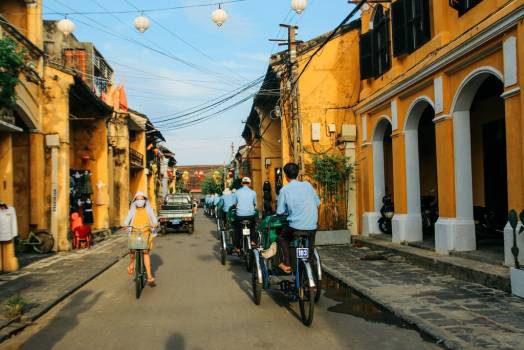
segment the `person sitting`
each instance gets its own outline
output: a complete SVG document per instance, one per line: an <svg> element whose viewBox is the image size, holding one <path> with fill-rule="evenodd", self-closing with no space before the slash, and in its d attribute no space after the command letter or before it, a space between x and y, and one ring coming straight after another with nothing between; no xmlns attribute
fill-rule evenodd
<svg viewBox="0 0 524 350"><path fill-rule="evenodd" d="M220 202L222 205L222 209L220 218L221 218L223 223L226 224L227 222L227 214L232 206L234 205L235 201L235 196L228 187L223 192L222 196L220 198Z"/></svg>
<svg viewBox="0 0 524 350"><path fill-rule="evenodd" d="M256 192L250 188L251 180L248 176L242 179L242 187L236 191L234 204L236 205L235 224L235 248L238 253L242 244L242 227L241 222L244 220L250 220L252 223L250 228L251 230L251 235L250 237L252 246L256 244L253 229L256 219L255 214L256 216L257 197Z"/></svg>
<svg viewBox="0 0 524 350"><path fill-rule="evenodd" d="M218 194L216 192L213 196L212 203L213 209L213 213L212 217L217 218L219 213L218 207L219 201L220 203L220 198Z"/></svg>
<svg viewBox="0 0 524 350"><path fill-rule="evenodd" d="M314 242L318 223L318 209L320 205L320 200L312 185L306 181L298 181L299 169L298 165L294 163L287 163L284 168L285 177L288 183L280 191L277 203L277 215L287 215L289 227L280 234L278 241L284 257L284 261L278 266L281 270L287 273L291 273L292 260L293 256L290 255L290 244L293 240L297 232L306 233L309 237L310 249L314 246Z"/></svg>

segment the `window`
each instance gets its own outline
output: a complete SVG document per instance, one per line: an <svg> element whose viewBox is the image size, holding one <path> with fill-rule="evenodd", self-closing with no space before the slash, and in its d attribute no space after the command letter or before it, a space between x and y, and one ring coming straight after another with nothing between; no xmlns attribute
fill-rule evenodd
<svg viewBox="0 0 524 350"><path fill-rule="evenodd" d="M64 64L68 67L73 69L82 76L82 79L86 80L87 66L87 56L85 50L81 49L64 49Z"/></svg>
<svg viewBox="0 0 524 350"><path fill-rule="evenodd" d="M365 33L360 36L360 63L361 79L366 79L380 76L386 72L390 67L389 42L389 19L388 12L384 12L383 6L378 6L373 19L373 29Z"/></svg>
<svg viewBox="0 0 524 350"><path fill-rule="evenodd" d="M392 4L392 20L393 42L393 51L394 57L413 52L430 40L431 36L429 2L429 0L399 0Z"/></svg>
<svg viewBox="0 0 524 350"><path fill-rule="evenodd" d="M483 0L449 0L449 4L450 6L458 11L459 16L461 16L469 10L475 6Z"/></svg>

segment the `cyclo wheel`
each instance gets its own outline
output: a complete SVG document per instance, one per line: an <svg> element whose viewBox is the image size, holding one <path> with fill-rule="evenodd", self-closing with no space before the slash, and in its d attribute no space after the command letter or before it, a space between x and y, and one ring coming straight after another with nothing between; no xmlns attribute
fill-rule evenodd
<svg viewBox="0 0 524 350"><path fill-rule="evenodd" d="M136 251L135 252L135 285L136 299L140 298L143 287L143 273L142 269L143 265L142 258L142 251L138 250Z"/></svg>
<svg viewBox="0 0 524 350"><path fill-rule="evenodd" d="M253 296L253 300L256 305L260 305L261 302L262 284L258 279L258 269L257 269L253 267L252 270L252 282Z"/></svg>
<svg viewBox="0 0 524 350"><path fill-rule="evenodd" d="M226 263L227 252L225 248L223 247L225 246L224 237L225 233L224 232L220 232L220 245L221 263L223 265L227 264Z"/></svg>
<svg viewBox="0 0 524 350"><path fill-rule="evenodd" d="M301 262L300 267L299 277L300 285L298 292L298 296L301 316L301 319L304 325L309 326L312 324L314 313L314 301L316 290L316 288L310 286L306 268L305 264Z"/></svg>
<svg viewBox="0 0 524 350"><path fill-rule="evenodd" d="M321 282L319 278L318 268L320 267L321 269L321 265L320 261L317 261L316 256L314 256L312 264L313 274L315 281L315 286L316 284L314 299L315 303L319 303L318 302L321 296L321 290L322 292L321 285L320 287Z"/></svg>
<svg viewBox="0 0 524 350"><path fill-rule="evenodd" d="M49 253L52 249L54 245L54 240L53 236L49 233L44 231L41 231L34 234L38 237L39 241L40 239L40 244L36 245L33 246L34 251L38 253L43 254Z"/></svg>
<svg viewBox="0 0 524 350"><path fill-rule="evenodd" d="M252 252L250 248L250 243L251 245L250 239L247 235L245 238L245 251L244 251L246 262L246 268L247 272L251 272L253 268L253 261Z"/></svg>

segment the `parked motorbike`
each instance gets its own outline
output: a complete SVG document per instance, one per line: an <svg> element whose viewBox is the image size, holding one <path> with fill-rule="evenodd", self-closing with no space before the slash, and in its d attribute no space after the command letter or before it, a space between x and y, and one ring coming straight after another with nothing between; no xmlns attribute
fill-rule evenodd
<svg viewBox="0 0 524 350"><path fill-rule="evenodd" d="M422 222L423 234L429 234L434 233L435 224L438 219L438 206L437 202L436 197L432 195L426 196L421 196L421 208Z"/></svg>
<svg viewBox="0 0 524 350"><path fill-rule="evenodd" d="M492 210L488 208L481 206L474 206L474 212L475 229L477 234L477 238L483 239L481 238L500 237L504 230L498 227L503 227L503 224L497 225L497 217L496 213Z"/></svg>
<svg viewBox="0 0 524 350"><path fill-rule="evenodd" d="M379 228L383 233L388 234L392 234L392 220L394 213L394 205L392 199L390 195L385 195L382 200L383 205L380 210L381 216L378 222Z"/></svg>

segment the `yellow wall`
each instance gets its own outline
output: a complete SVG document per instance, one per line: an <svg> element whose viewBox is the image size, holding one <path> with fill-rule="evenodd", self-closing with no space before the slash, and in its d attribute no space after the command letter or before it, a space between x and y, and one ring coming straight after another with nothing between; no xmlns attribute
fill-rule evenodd
<svg viewBox="0 0 524 350"><path fill-rule="evenodd" d="M0 199L8 204L13 205L13 164L12 141L11 133L5 132L0 132Z"/></svg>

